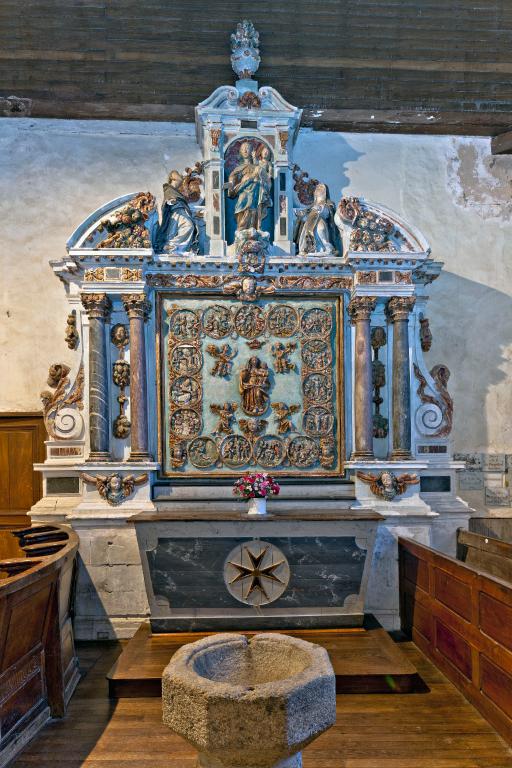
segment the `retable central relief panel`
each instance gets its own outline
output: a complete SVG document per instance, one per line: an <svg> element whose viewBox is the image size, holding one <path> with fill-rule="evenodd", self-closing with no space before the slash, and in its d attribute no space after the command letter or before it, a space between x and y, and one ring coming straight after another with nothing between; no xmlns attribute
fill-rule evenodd
<svg viewBox="0 0 512 768"><path fill-rule="evenodd" d="M342 335L340 331L341 298L282 299L274 298L248 303L222 297L188 298L164 295L160 301L162 470L168 476L238 475L245 470L268 470L281 475L340 475L342 471L343 423L342 416Z"/></svg>

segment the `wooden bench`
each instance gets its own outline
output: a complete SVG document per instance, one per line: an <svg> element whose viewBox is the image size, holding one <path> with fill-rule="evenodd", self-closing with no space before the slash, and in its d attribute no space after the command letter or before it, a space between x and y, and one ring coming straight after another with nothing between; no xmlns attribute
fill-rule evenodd
<svg viewBox="0 0 512 768"><path fill-rule="evenodd" d="M468 531L460 528L457 533L457 559L474 568L483 571L506 581L512 583L512 544L493 538Z"/></svg>
<svg viewBox="0 0 512 768"><path fill-rule="evenodd" d="M466 697L507 741L512 744L512 584L474 567L406 538L399 538L400 595L402 628L447 677L461 690Z"/></svg>

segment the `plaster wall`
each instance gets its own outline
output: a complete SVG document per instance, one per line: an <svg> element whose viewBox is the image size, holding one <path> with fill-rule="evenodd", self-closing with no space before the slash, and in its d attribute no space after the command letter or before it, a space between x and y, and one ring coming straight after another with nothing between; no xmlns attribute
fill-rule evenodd
<svg viewBox="0 0 512 768"><path fill-rule="evenodd" d="M509 384L512 373L512 264L510 243L512 236L512 157L492 157L488 138L320 133L302 129L295 153L296 161L314 177L326 182L335 201L343 195L360 195L389 207L420 229L431 243L433 256L446 264L440 278L432 285L429 315L434 342L427 356L428 365L444 361L452 371L450 389L455 401L454 450L512 453L512 389ZM0 213L2 277L0 291L0 412L38 410L50 362L72 362L63 337L68 309L63 287L49 269L48 260L62 256L68 236L87 215L110 199L129 192L149 190L161 196L161 186L170 168L182 169L200 158L192 125L136 122L0 119Z"/></svg>

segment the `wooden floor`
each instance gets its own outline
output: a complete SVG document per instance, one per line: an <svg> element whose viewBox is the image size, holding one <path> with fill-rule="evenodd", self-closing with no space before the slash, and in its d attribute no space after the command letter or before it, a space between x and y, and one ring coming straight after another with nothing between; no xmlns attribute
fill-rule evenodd
<svg viewBox="0 0 512 768"><path fill-rule="evenodd" d="M414 666L401 652L399 647L371 616L362 628L313 630L291 630L286 633L324 647L328 652L336 677L336 693L402 693L415 691L422 687ZM206 637L208 633L173 633L152 635L148 622L143 624L127 644L113 667L108 673L110 694L113 698L161 696L161 681L163 670L176 651L187 643ZM243 633L250 636L255 633Z"/></svg>
<svg viewBox="0 0 512 768"><path fill-rule="evenodd" d="M430 689L428 693L385 695L338 695L338 718L335 726L304 751L304 768L512 768L512 752L464 698L425 658L412 643L403 643L401 648L417 668ZM112 644L97 643L80 645L79 654L85 676L76 692L65 720L52 722L13 764L17 768L152 768L194 768L195 754L182 739L172 734L161 722L161 704L158 698L108 700L106 675L120 651L120 647Z"/></svg>

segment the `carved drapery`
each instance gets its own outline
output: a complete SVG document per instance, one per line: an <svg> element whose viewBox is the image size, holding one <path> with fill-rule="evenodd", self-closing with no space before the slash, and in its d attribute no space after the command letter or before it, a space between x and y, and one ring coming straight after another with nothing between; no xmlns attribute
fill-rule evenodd
<svg viewBox="0 0 512 768"><path fill-rule="evenodd" d="M150 310L150 304L145 295L141 293L121 295L124 307L129 319L130 329L130 399L131 427L131 448L129 461L135 462L151 460L148 441L147 393L146 376L146 357L145 334L144 326Z"/></svg>
<svg viewBox="0 0 512 768"><path fill-rule="evenodd" d="M386 312L388 319L393 326L393 367L392 400L393 441L391 457L392 460L406 460L411 458L411 428L410 363L408 329L409 314L413 309L415 302L415 297L401 297L395 296L388 300L386 307Z"/></svg>
<svg viewBox="0 0 512 768"><path fill-rule="evenodd" d="M103 292L93 294L82 294L82 303L89 318L89 418L90 448L89 461L106 461L110 460L108 378L105 327L105 323L110 314L112 306L109 297Z"/></svg>
<svg viewBox="0 0 512 768"><path fill-rule="evenodd" d="M355 368L354 401L355 437L354 448L351 456L352 460L366 460L374 458L373 448L372 381L372 351L370 333L370 325L371 315L376 305L376 298L368 296L353 297L348 306L348 312L352 323L355 327L355 359L354 364Z"/></svg>

